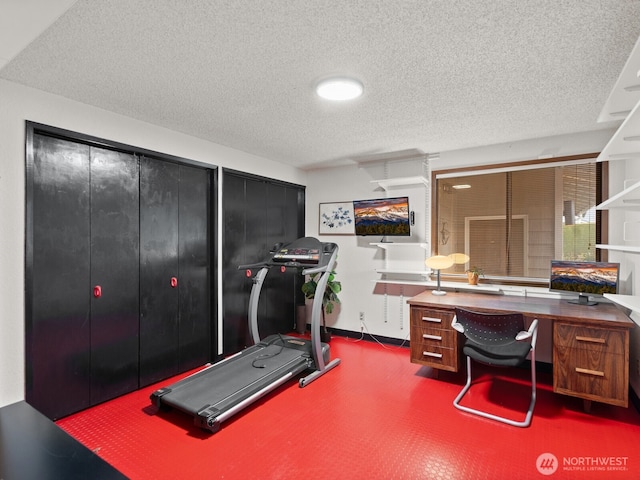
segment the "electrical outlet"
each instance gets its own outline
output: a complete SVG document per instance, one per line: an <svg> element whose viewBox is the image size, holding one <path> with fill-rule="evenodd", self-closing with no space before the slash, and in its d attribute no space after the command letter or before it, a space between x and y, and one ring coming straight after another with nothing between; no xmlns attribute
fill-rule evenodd
<svg viewBox="0 0 640 480"><path fill-rule="evenodd" d="M359 314L360 326L361 333L364 332L364 312L360 312Z"/></svg>

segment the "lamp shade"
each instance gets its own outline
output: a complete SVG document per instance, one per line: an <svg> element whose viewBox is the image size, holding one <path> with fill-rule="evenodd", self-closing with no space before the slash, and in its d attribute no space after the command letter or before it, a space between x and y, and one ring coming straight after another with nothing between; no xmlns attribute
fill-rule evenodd
<svg viewBox="0 0 640 480"><path fill-rule="evenodd" d="M471 258L467 255L463 253L453 253L448 256L452 258L454 264L463 264L467 263L470 259Z"/></svg>
<svg viewBox="0 0 640 480"><path fill-rule="evenodd" d="M440 270L445 269L451 267L454 263L453 259L449 256L441 255L435 255L425 260L425 265L434 270Z"/></svg>

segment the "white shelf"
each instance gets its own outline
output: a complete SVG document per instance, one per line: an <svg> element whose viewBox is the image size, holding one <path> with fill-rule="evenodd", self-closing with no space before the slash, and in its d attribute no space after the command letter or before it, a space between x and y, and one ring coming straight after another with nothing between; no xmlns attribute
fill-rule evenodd
<svg viewBox="0 0 640 480"><path fill-rule="evenodd" d="M636 43L628 59L598 118L598 122L604 122L620 120L624 119L636 103L640 102L640 80L638 77L638 72L640 68L640 37Z"/></svg>
<svg viewBox="0 0 640 480"><path fill-rule="evenodd" d="M429 276L432 272L428 270L406 270L384 269L376 269L376 272L380 274L390 274L413 275Z"/></svg>
<svg viewBox="0 0 640 480"><path fill-rule="evenodd" d="M383 279L377 279L372 281L375 283L384 284L406 285L421 286L426 286L430 285L430 282L424 281L402 280L395 279L391 280Z"/></svg>
<svg viewBox="0 0 640 480"><path fill-rule="evenodd" d="M375 246L382 249L385 249L397 247L419 247L427 250L428 244L424 242L379 242L375 242L370 244L371 246Z"/></svg>
<svg viewBox="0 0 640 480"><path fill-rule="evenodd" d="M620 245L616 245L596 244L596 248L613 251L620 251L634 253L640 253L640 246Z"/></svg>
<svg viewBox="0 0 640 480"><path fill-rule="evenodd" d="M605 293L604 296L606 298L617 304L618 304L635 312L640 312L640 297L631 295L611 294Z"/></svg>
<svg viewBox="0 0 640 480"><path fill-rule="evenodd" d="M640 207L640 182L636 182L615 195L596 206L596 210L603 210L611 208L636 208ZM638 147L640 150L640 143Z"/></svg>
<svg viewBox="0 0 640 480"><path fill-rule="evenodd" d="M421 176L413 176L411 177L403 177L387 179L372 180L371 183L375 183L385 190L395 187L407 186L412 185L419 185L428 186L428 181L425 177Z"/></svg>
<svg viewBox="0 0 640 480"><path fill-rule="evenodd" d="M502 293L501 288L496 286L480 284L476 285L472 285L460 282L441 282L441 289L448 291L470 291L482 293L490 293L497 294ZM380 280L374 280L375 283L390 284L415 285L429 287L434 289L438 286L436 281L426 281L396 280L398 279L390 280L378 279Z"/></svg>
<svg viewBox="0 0 640 480"><path fill-rule="evenodd" d="M640 159L640 101L634 105L632 110L610 140L597 158L597 161L609 161L633 159Z"/></svg>

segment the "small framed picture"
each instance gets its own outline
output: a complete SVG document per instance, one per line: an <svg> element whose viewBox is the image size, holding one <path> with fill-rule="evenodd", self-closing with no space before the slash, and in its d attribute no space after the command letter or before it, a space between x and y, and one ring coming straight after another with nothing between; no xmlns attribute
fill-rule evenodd
<svg viewBox="0 0 640 480"><path fill-rule="evenodd" d="M334 235L355 235L353 204L352 202L335 202L333 203L319 203L319 234Z"/></svg>

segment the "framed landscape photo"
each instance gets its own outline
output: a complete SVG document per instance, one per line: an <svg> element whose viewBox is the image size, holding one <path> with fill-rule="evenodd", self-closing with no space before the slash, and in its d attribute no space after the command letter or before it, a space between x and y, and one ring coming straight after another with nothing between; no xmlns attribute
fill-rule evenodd
<svg viewBox="0 0 640 480"><path fill-rule="evenodd" d="M353 204L352 202L334 202L332 203L319 203L319 234L332 235L355 235Z"/></svg>

